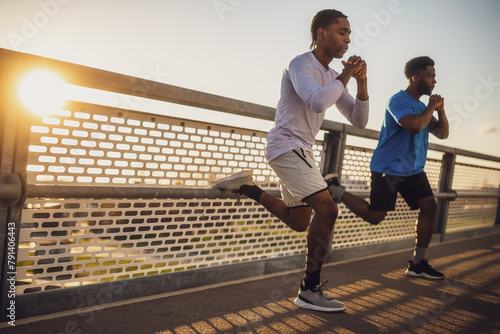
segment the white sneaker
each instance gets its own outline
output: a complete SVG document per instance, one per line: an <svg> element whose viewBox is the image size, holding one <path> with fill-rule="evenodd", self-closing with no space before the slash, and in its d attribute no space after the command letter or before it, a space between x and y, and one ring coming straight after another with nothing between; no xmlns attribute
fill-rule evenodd
<svg viewBox="0 0 500 334"><path fill-rule="evenodd" d="M252 170L244 170L237 173L231 175L227 177L221 179L217 181L212 185L212 189L230 190L230 191L234 192L238 191L241 186L246 185L250 185L250 186L254 185L252 174Z"/></svg>
<svg viewBox="0 0 500 334"><path fill-rule="evenodd" d="M324 179L328 186L328 191L329 191L333 198L335 203L340 203L342 195L346 192L345 188L341 185L339 181L338 174L336 173L332 173L325 176Z"/></svg>

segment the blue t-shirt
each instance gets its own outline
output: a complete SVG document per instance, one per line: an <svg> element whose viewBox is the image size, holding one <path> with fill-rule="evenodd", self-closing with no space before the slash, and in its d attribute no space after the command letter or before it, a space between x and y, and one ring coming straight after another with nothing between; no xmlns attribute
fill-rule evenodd
<svg viewBox="0 0 500 334"><path fill-rule="evenodd" d="M423 172L426 161L428 146L429 126L417 134L411 134L402 127L398 122L405 116L413 114L417 115L422 113L426 107L424 103L414 98L407 92L402 90L391 97L387 104L383 124L380 133L378 145L374 151L371 162L371 170L380 173L401 176L408 176L417 174Z"/></svg>

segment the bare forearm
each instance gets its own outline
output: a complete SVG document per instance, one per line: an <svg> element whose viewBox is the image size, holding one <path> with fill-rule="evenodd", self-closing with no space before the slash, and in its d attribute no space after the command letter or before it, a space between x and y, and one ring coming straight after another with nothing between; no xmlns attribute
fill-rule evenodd
<svg viewBox="0 0 500 334"><path fill-rule="evenodd" d="M432 118L434 111L440 111L440 110L444 113L444 103L442 98L438 95L432 95L430 97L428 106L424 109L422 113L415 115L408 115L404 117L400 120L400 125L404 127L410 134L416 134L420 132L428 126L431 125L431 131L435 129L436 121Z"/></svg>
<svg viewBox="0 0 500 334"><path fill-rule="evenodd" d="M400 123L409 133L413 134L417 134L428 126L432 118L433 112L433 108L427 107L421 114L415 115L409 115L403 118Z"/></svg>
<svg viewBox="0 0 500 334"><path fill-rule="evenodd" d="M344 69L340 75L335 79L338 80L346 87L349 81L352 77L353 76L353 72L352 70L348 70Z"/></svg>
<svg viewBox="0 0 500 334"><path fill-rule="evenodd" d="M364 101L368 100L368 92L367 83L367 79L366 77L363 79L357 79L357 98L360 100Z"/></svg>
<svg viewBox="0 0 500 334"><path fill-rule="evenodd" d="M438 111L438 116L439 120L436 125L435 130L434 128L432 132L437 138L442 139L446 139L449 135L449 123L446 115L444 109Z"/></svg>

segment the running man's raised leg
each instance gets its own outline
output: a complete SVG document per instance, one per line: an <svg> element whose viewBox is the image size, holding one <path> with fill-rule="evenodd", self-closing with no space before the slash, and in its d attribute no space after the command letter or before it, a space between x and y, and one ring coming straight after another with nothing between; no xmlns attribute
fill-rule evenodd
<svg viewBox="0 0 500 334"><path fill-rule="evenodd" d="M312 208L309 206L302 206L290 208L286 206L282 200L271 195L269 193L263 192L259 198L258 202L264 206L265 208L282 221L293 230L299 232L305 231L308 227L311 220Z"/></svg>
<svg viewBox="0 0 500 334"><path fill-rule="evenodd" d="M212 188L217 189L229 190L246 196L255 200L264 206L269 211L292 229L299 232L303 232L308 228L311 218L312 208L308 206L302 206L290 208L286 206L283 200L275 197L264 191L254 184L251 170L245 170L219 180L212 185Z"/></svg>
<svg viewBox="0 0 500 334"><path fill-rule="evenodd" d="M355 214L359 217L371 224L376 225L380 223L385 218L387 211L372 210L369 203L365 200L350 193L346 191L344 187L341 186L335 173L325 176L325 180L329 186L328 190L335 199L342 202L349 209Z"/></svg>

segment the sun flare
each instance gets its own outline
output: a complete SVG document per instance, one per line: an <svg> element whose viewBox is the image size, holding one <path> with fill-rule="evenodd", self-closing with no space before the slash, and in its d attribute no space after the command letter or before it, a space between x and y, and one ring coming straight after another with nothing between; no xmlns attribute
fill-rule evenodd
<svg viewBox="0 0 500 334"><path fill-rule="evenodd" d="M19 96L22 103L28 110L40 116L49 115L62 108L66 100L65 95L66 85L62 78L53 72L46 70L37 70L32 72L27 73L25 77L21 81L19 87Z"/></svg>

